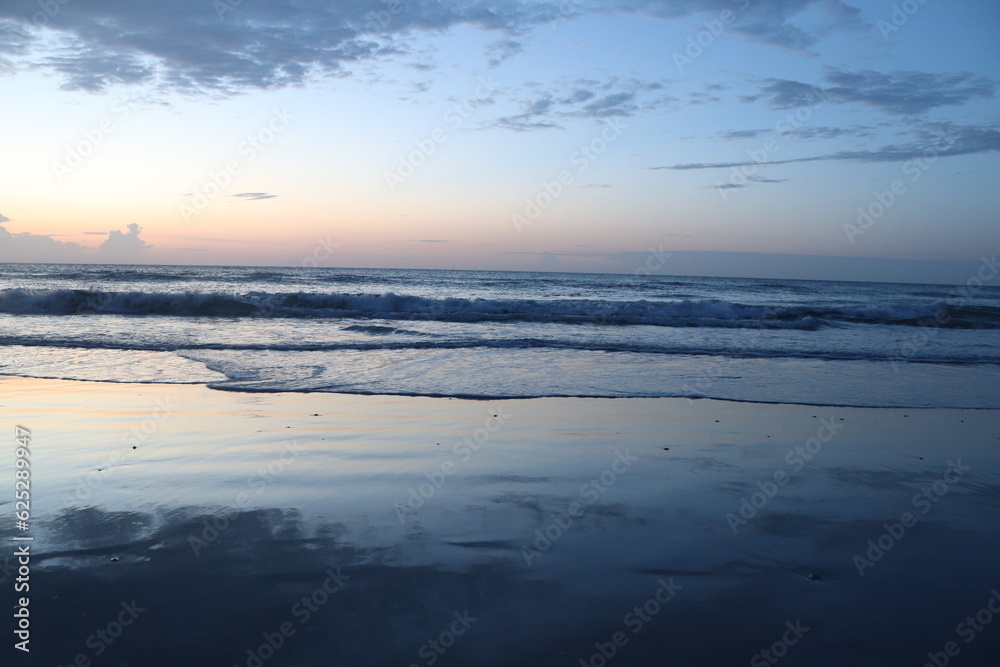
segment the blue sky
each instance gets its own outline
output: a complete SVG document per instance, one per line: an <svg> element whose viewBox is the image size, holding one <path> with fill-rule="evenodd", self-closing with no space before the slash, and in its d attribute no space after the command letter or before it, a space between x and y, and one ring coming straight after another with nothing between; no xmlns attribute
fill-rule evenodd
<svg viewBox="0 0 1000 667"><path fill-rule="evenodd" d="M823 277L782 256L844 257L842 278L851 278L858 259L887 258L881 278L891 278L905 262L911 276L939 279L996 252L1000 191L993 183L1000 146L1000 112L996 99L1000 5L969 1L712 0L512 2L318 2L279 0L144 2L9 0L0 5L0 84L7 93L0 198L0 261L85 261L633 271L651 250L688 258L676 265L725 275L735 253L766 253L778 273L793 266L802 277Z"/></svg>

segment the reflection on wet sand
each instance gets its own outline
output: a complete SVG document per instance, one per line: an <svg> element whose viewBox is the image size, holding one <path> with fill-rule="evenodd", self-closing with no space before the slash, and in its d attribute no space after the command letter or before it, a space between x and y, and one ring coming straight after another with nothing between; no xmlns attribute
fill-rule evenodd
<svg viewBox="0 0 1000 667"><path fill-rule="evenodd" d="M482 425L488 406L475 402L429 399L233 394L157 385L136 396L128 387L23 382L26 393L11 392L7 409L40 426L33 432L31 658L38 665L169 667L374 666L680 666L774 664L818 667L920 665L949 641L961 641L961 667L993 665L1000 650L1000 621L982 625L970 644L955 634L957 625L978 612L999 583L996 558L1000 545L1000 462L994 413L938 411L903 416L892 411L844 410L833 416L850 424L802 467L789 464L787 454L817 432L815 408L659 400L541 400L509 402L510 422L458 470L443 472L455 453L445 444ZM101 425L140 422L159 399L171 399L178 413L80 498L72 494L120 445ZM0 590L9 591L17 571L9 550L0 554ZM412 490L436 481L419 508L396 512ZM279 466L287 442L299 443L296 456ZM915 516L903 533L895 525L905 511ZM12 529L2 526L0 543L11 544ZM101 414L86 411L95 401L108 406ZM733 534L728 514L744 520ZM856 556L873 562L859 573ZM44 402L58 394L69 407Z"/></svg>

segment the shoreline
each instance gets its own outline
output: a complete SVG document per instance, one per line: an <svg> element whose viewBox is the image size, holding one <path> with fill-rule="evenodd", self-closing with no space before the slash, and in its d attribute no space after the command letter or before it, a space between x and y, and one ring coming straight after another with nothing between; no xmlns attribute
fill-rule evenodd
<svg viewBox="0 0 1000 667"><path fill-rule="evenodd" d="M354 392L307 389L260 389L238 386L222 387L211 381L175 382L134 382L111 380L68 378L53 378L4 374L0 374L0 385L7 380L74 383L144 387L202 387L215 392L242 394L277 395L300 395L403 398L490 402L549 400L560 400L663 401L708 402L790 407L897 411L902 410L926 411L933 410L959 411L1000 412L1000 407L979 406L967 407L908 405L889 405L877 406L833 403L743 399L724 397L699 396L603 396L566 394L526 396L490 396L457 394L393 393L360 391Z"/></svg>

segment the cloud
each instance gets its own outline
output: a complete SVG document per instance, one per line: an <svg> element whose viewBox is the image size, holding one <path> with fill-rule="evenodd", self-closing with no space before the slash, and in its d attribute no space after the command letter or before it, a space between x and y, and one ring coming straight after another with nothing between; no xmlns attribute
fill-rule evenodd
<svg viewBox="0 0 1000 667"><path fill-rule="evenodd" d="M717 20L722 11L729 10L733 15L733 22L727 29L752 41L799 51L806 51L819 40L835 31L858 31L869 27L860 17L860 11L840 0L770 0L762 2L754 0L647 0L628 3L611 3L612 7L629 7L633 12L670 20L687 17L696 14L707 14ZM807 13L813 14L818 20L817 26L808 30L793 23L794 18Z"/></svg>
<svg viewBox="0 0 1000 667"><path fill-rule="evenodd" d="M716 133L716 136L724 140L738 140L755 138L763 134L770 132L772 130L766 129L750 129L746 130L739 130L721 131Z"/></svg>
<svg viewBox="0 0 1000 667"><path fill-rule="evenodd" d="M533 96L521 101L522 113L501 117L485 123L483 127L496 127L520 132L541 129L563 129L563 123L568 119L585 119L598 120L633 116L642 111L648 111L660 108L675 98L659 94L664 85L657 81L644 81L636 79L621 80L617 77L610 77L606 80L578 79L567 82L554 82L543 87L535 82L526 86Z"/></svg>
<svg viewBox="0 0 1000 667"><path fill-rule="evenodd" d="M151 246L139 237L141 230L138 224L132 223L127 226L128 231L124 233L118 230L113 230L108 233L108 237L97 249L97 257L102 261L114 263L127 263L139 260L141 251Z"/></svg>
<svg viewBox="0 0 1000 667"><path fill-rule="evenodd" d="M95 53L94 50L84 50L65 55L50 57L43 60L41 64L63 76L64 82L61 87L68 90L81 90L93 93L102 92L108 85L141 83L151 78L154 71L132 55Z"/></svg>
<svg viewBox="0 0 1000 667"><path fill-rule="evenodd" d="M8 232L5 227L0 226L0 261L33 262L47 262L66 263L81 260L84 255L84 250L79 244L56 241L49 236L29 233L21 233L15 234Z"/></svg>
<svg viewBox="0 0 1000 667"><path fill-rule="evenodd" d="M773 109L782 109L815 106L822 102L827 101L821 89L815 86L795 81L779 79L767 79L760 88L761 95L744 98L748 101L755 101L761 97L766 97L768 106Z"/></svg>
<svg viewBox="0 0 1000 667"><path fill-rule="evenodd" d="M487 64L491 67L496 67L511 58L522 52L524 47L520 42L510 39L502 39L493 43L486 47Z"/></svg>
<svg viewBox="0 0 1000 667"><path fill-rule="evenodd" d="M408 53L413 33L435 33L462 25L514 35L551 18L551 8L542 4L477 0L461 3L443 3L432 0L410 0L402 3L328 2L317 0L269 0L265 2L211 2L207 0L158 0L62 2L51 16L39 11L38 0L4 0L0 5L0 43L5 51L28 58L27 67L46 69L59 75L64 89L98 92L117 84L148 83L163 89L194 93L236 94L248 89L270 89L299 85L317 77L347 75L352 64ZM488 57L498 62L514 55L521 45L508 37L498 42ZM56 32L45 35L31 19L42 13L44 27Z"/></svg>
<svg viewBox="0 0 1000 667"><path fill-rule="evenodd" d="M728 168L755 165L775 165L823 161L847 161L873 163L880 162L900 162L929 156L942 157L994 152L1000 152L1000 131L994 127L959 126L943 123L935 123L919 128L917 132L918 138L914 141L902 144L886 145L873 150L842 151L811 156L764 162L744 161L706 163L691 163L652 167L649 169L691 170Z"/></svg>
<svg viewBox="0 0 1000 667"><path fill-rule="evenodd" d="M729 30L750 40L803 51L832 31L863 28L858 10L839 0L617 0L520 2L495 0L376 2L308 0L277 0L237 2L233 0L133 0L129 2L102 0L58 2L54 12L42 11L38 0L4 0L0 5L0 55L19 58L24 69L43 69L58 75L64 89L100 92L114 85L143 84L188 94L235 95L251 89L273 89L305 84L317 78L348 76L356 65L397 56L412 56L419 66L414 36L438 34L464 25L501 35L485 49L485 63L492 68L523 51L523 36L539 26L582 16L635 15L671 20L706 14L713 19L726 9L736 16ZM820 27L807 29L793 23L803 13Z"/></svg>
<svg viewBox="0 0 1000 667"><path fill-rule="evenodd" d="M280 196L280 195L261 192L245 192L243 193L237 193L229 196L235 198L239 198L248 201L261 200L273 198Z"/></svg>
<svg viewBox="0 0 1000 667"><path fill-rule="evenodd" d="M2 223L10 221L10 218L2 214L0 214L0 223Z"/></svg>
<svg viewBox="0 0 1000 667"><path fill-rule="evenodd" d="M853 73L830 68L824 77L832 86L823 92L846 102L858 102L870 105L892 114L918 114L940 106L960 105L977 98L993 97L995 82L985 77L974 77L971 73L949 74L936 74L908 71L885 74L869 70Z"/></svg>
<svg viewBox="0 0 1000 667"><path fill-rule="evenodd" d="M721 190L736 189L740 189L748 187L750 182L755 183L760 183L769 184L786 182L790 179L774 179L757 176L751 176L744 179L748 182L740 183L731 182L727 183L721 183L707 187L706 189L716 189Z"/></svg>
<svg viewBox="0 0 1000 667"><path fill-rule="evenodd" d="M752 102L763 97L771 109L784 109L815 106L820 102L838 104L860 103L873 107L885 113L896 115L917 115L938 107L960 105L978 98L993 97L996 83L985 77L976 77L970 73L940 74L912 71L885 73L868 70L849 72L834 68L827 68L822 78L829 85L822 87L785 79L768 79L759 88L761 94L742 98L746 102Z"/></svg>
<svg viewBox="0 0 1000 667"><path fill-rule="evenodd" d="M596 118L631 116L637 108L633 103L637 93L633 92L622 92L604 96L583 106L582 113L585 117Z"/></svg>
<svg viewBox="0 0 1000 667"><path fill-rule="evenodd" d="M782 131L782 134L786 136L792 136L805 139L831 139L843 136L865 137L869 137L873 135L873 126L854 125L856 126L842 128L825 126L792 128Z"/></svg>
<svg viewBox="0 0 1000 667"><path fill-rule="evenodd" d="M610 184L604 183L600 183L590 182L592 183L587 183L581 186L583 188L597 188L601 189L606 188L610 188L614 187Z"/></svg>
<svg viewBox="0 0 1000 667"><path fill-rule="evenodd" d="M96 249L86 247L74 242L66 242L57 240L48 235L29 233L9 233L5 227L0 226L0 261L67 263L127 263L138 262L141 258L141 252L151 246L140 238L141 228L135 223L128 225L126 233L115 229L106 233L107 237Z"/></svg>
<svg viewBox="0 0 1000 667"><path fill-rule="evenodd" d="M454 241L443 239L416 239L411 242L439 244L440 243L450 243Z"/></svg>

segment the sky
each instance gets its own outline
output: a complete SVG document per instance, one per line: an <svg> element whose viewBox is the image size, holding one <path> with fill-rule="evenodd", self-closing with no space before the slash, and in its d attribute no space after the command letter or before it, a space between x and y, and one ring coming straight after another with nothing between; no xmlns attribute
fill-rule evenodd
<svg viewBox="0 0 1000 667"><path fill-rule="evenodd" d="M4 90L0 158L0 261L26 261L594 271L953 281L996 253L998 244L1000 111L998 100L1000 4L985 0L561 0L552 2L383 0L324 3L307 0L4 0L0 5L0 90Z"/></svg>

